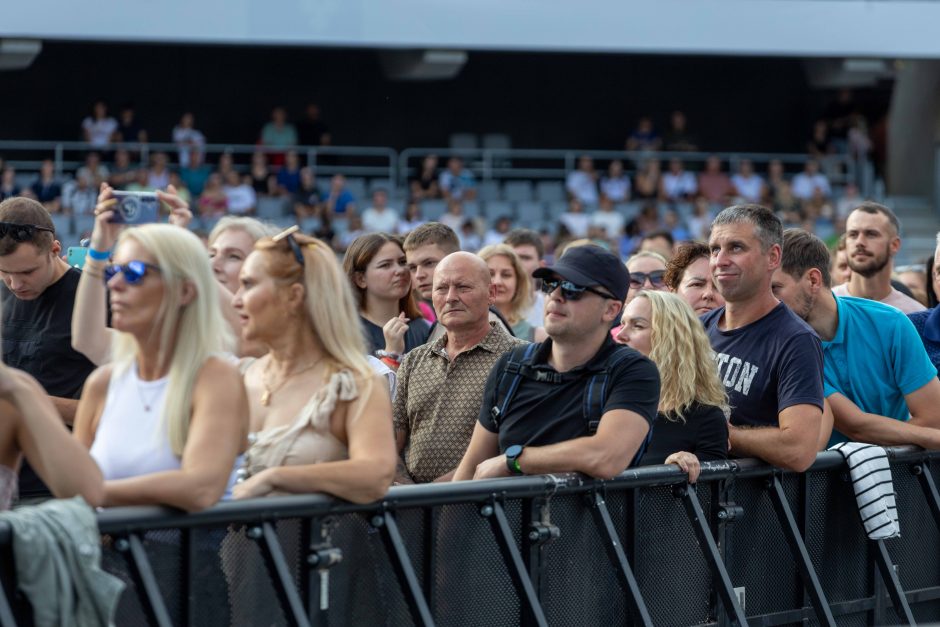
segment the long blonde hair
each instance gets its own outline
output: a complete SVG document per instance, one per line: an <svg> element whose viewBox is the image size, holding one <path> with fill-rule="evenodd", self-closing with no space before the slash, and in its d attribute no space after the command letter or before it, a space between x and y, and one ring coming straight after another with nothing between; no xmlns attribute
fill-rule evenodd
<svg viewBox="0 0 940 627"><path fill-rule="evenodd" d="M505 244L493 244L483 248L476 254L485 261L497 256L502 256L508 258L516 276L516 284L515 291L509 304L509 311L505 316L510 325L514 325L524 318L534 302L532 286L532 280L526 273L518 256L512 248Z"/></svg>
<svg viewBox="0 0 940 627"><path fill-rule="evenodd" d="M298 262L287 238L277 240L267 237L259 239L254 248L264 254L265 269L279 284L286 285L301 283L305 288L305 307L309 324L317 337L333 369L349 369L356 375L369 380L374 375L366 356L367 351L359 316L359 310L350 282L339 263L334 252L320 240L296 232L293 237L303 255L304 261L303 268Z"/></svg>
<svg viewBox="0 0 940 627"><path fill-rule="evenodd" d="M151 332L159 335L158 365L161 371L167 368L169 379L161 424L165 427L172 452L181 458L186 443L191 418L193 385L197 375L207 358L232 350L235 342L232 333L221 312L216 284L205 248L199 238L187 230L165 224L149 224L126 229L118 238L118 245L125 240L133 240L153 255L165 287L163 299ZM138 345L129 333L117 333L113 348L115 373L125 370L133 365L137 357ZM189 304L182 304L183 287L187 284L193 287L195 295Z"/></svg>
<svg viewBox="0 0 940 627"><path fill-rule="evenodd" d="M713 351L703 326L690 306L680 297L671 293L659 291L640 291L635 297L649 299L651 306L651 351L649 357L658 367L661 379L661 386L659 410L670 419L674 416L683 422L685 412L695 403L720 407L728 416L728 397L724 386L720 381L713 356Z"/></svg>

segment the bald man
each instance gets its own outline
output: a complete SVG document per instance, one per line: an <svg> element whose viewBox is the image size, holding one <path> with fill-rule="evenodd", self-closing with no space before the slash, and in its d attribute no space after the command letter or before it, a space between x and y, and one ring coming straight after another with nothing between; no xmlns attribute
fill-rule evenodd
<svg viewBox="0 0 940 627"><path fill-rule="evenodd" d="M494 289L491 285L489 269L484 261L475 255L464 252L455 252L443 258L433 272L432 301L438 319L446 330L443 336L411 351L405 357L398 371L398 388L394 408L394 421L397 445L400 457L396 481L400 483L419 483L450 480L468 445L481 407L486 380L493 365L505 352L524 342L513 337L499 324L489 320L489 308L494 301Z"/></svg>

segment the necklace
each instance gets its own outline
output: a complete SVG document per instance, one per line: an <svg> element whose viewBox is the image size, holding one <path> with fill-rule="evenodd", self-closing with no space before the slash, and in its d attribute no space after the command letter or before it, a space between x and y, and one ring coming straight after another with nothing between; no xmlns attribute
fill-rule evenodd
<svg viewBox="0 0 940 627"><path fill-rule="evenodd" d="M266 407L270 404L273 394L279 390L293 377L313 369L323 360L323 355L310 364L298 370L287 375L275 386L270 386L267 381L267 376L270 370L272 361L270 359L266 366L262 378L262 385L265 390L260 399L261 404Z"/></svg>
<svg viewBox="0 0 940 627"><path fill-rule="evenodd" d="M138 395L143 405L145 412L149 413L151 410L155 402L161 394L164 389L162 386L156 390L156 393L148 400L143 391L141 384L141 380L138 373L135 383Z"/></svg>

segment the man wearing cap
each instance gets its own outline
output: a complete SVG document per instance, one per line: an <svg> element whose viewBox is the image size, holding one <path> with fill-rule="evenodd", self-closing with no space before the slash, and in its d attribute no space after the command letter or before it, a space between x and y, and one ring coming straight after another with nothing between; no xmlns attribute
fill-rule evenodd
<svg viewBox="0 0 940 627"><path fill-rule="evenodd" d="M542 343L516 348L499 359L487 379L481 411L468 448L454 476L454 480L480 479L514 475L577 472L600 478L611 478L626 469L644 448L659 401L659 374L654 364L638 352L613 342L608 331L621 312L630 281L625 268L616 256L599 247L588 245L569 249L556 265L537 269L532 276L542 279L542 289L546 296L544 327L549 339Z"/></svg>

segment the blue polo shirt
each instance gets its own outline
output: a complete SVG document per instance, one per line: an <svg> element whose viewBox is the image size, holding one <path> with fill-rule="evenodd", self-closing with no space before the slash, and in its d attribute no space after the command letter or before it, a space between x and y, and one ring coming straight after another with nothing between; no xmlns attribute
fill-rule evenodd
<svg viewBox="0 0 940 627"><path fill-rule="evenodd" d="M904 397L921 388L937 376L937 371L928 357L917 331L906 315L894 307L871 300L846 296L836 298L839 322L834 339L822 343L824 358L824 393L826 397L838 392L855 403L862 411L906 421L911 417ZM829 445L849 440L846 436L834 429Z"/></svg>

